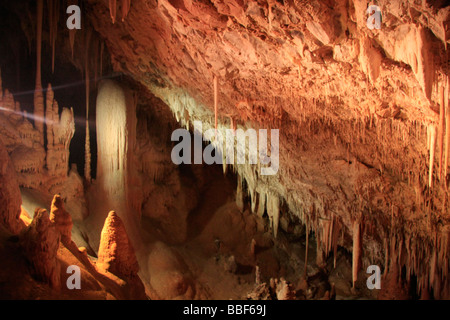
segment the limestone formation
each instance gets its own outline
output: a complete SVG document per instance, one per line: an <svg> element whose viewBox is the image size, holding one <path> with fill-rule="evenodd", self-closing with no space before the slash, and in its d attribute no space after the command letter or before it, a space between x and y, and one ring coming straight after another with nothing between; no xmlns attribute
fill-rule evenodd
<svg viewBox="0 0 450 320"><path fill-rule="evenodd" d="M4 226L8 230L14 234L16 234L21 230L22 226L20 221L21 205L22 201L19 187L13 165L5 148L0 139L0 217L0 224Z"/></svg>
<svg viewBox="0 0 450 320"><path fill-rule="evenodd" d="M295 300L295 292L293 289L291 284L284 279L282 277L278 282L276 288L276 292L277 300Z"/></svg>
<svg viewBox="0 0 450 320"><path fill-rule="evenodd" d="M133 178L130 167L133 161L136 139L136 121L135 106L129 98L128 92L119 84L111 80L106 80L100 84L97 98L96 109L97 141L97 179L96 183L97 189L105 199L104 207L108 210L113 208L119 212L123 212L125 216L133 210L139 211L141 206L132 206L136 197L139 201L138 193L131 192L134 184L131 180Z"/></svg>
<svg viewBox="0 0 450 320"><path fill-rule="evenodd" d="M61 285L60 272L60 268L57 255L60 239L60 234L55 224L50 221L47 211L44 209L37 208L34 214L33 220L30 225L20 234L20 243L24 250L26 257L30 264L33 274L37 280L47 283L54 289L59 289Z"/></svg>
<svg viewBox="0 0 450 320"><path fill-rule="evenodd" d="M60 195L55 195L51 204L50 215L50 221L56 225L56 228L59 232L61 236L61 243L66 244L71 241L71 233L73 224L71 216L64 208L64 202Z"/></svg>
<svg viewBox="0 0 450 320"><path fill-rule="evenodd" d="M377 265L385 272L379 298L446 298L450 296L449 260L450 254L450 138L449 73L450 7L446 1L404 0L263 1L121 0L89 0L86 6L77 0L69 0L66 5L80 5L83 11L82 30L66 30L59 0L24 0L25 5L14 1L3 1L5 21L0 43L8 48L0 56L4 70L0 85L0 239L8 239L10 247L23 222L29 223L24 211L20 222L20 192L33 207L46 207L55 193L48 227L44 213L39 210L21 239L35 275L47 281L53 277L47 244L54 228L71 253L93 273L113 283L115 297L143 296L143 286L154 298L229 298L244 287L242 281L258 266L258 285L250 297L266 299L292 298L294 292L280 276L300 282L295 298L333 299L335 295L376 298L376 292L365 289L362 275L366 266ZM194 140L193 146L215 148L216 159L226 161L229 153L249 160L256 143L259 157L255 163L200 164L198 154L184 155L195 163L174 164L171 158L172 132L184 127L201 140ZM257 141L235 141L238 132L255 129L260 135ZM98 271L89 259L99 246ZM96 109L96 141L92 141L94 125L89 120ZM218 256L234 257L224 263L217 263ZM264 174L269 166L277 166L275 174ZM143 262L142 279L138 276L138 261ZM68 161L77 161L82 177ZM29 79L35 79L34 92L29 91ZM96 106L90 104L93 92L97 92ZM79 245L86 246L88 255L79 253ZM226 145L220 144L219 134L226 137ZM70 101L72 108L63 108L62 102ZM380 24L375 28L370 26L372 18ZM193 125L201 121L203 133ZM269 285L260 279L273 277ZM215 276L218 269L225 279ZM216 134L203 135L207 129Z"/></svg>
<svg viewBox="0 0 450 320"><path fill-rule="evenodd" d="M101 235L100 245L98 253L98 260L97 265L99 269L107 271L120 277L129 278L136 277L139 267L133 247L129 239L123 223L120 217L113 211L110 211L106 220Z"/></svg>

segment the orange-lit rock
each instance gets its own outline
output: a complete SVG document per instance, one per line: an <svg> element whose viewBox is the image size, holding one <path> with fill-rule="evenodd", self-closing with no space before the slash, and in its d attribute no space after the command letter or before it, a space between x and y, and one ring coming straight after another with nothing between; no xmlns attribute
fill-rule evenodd
<svg viewBox="0 0 450 320"><path fill-rule="evenodd" d="M60 267L57 255L60 239L60 234L55 224L50 221L47 211L43 209L37 208L34 214L33 220L29 226L20 234L20 243L24 250L26 258L29 262L32 270L32 274L39 280L49 284L55 289L59 289L61 285Z"/></svg>
<svg viewBox="0 0 450 320"><path fill-rule="evenodd" d="M450 7L446 1L390 0L375 1L381 12L381 29L368 28L368 2L363 0L297 1L87 0L83 5L83 29L65 32L64 19L57 19L57 1L26 1L23 6L13 1L5 3L5 31L0 33L0 45L13 44L0 57L4 70L0 93L0 139L7 150L1 158L10 158L17 176L1 171L0 179L13 188L0 189L1 221L11 232L20 206L18 188L31 199L25 199L28 212L31 206L47 207L68 251L117 298L144 297L145 293L152 298L244 298L249 291L252 298L294 298L294 293L287 281L264 281L283 278L299 284L295 299L377 298L377 292L365 289L364 268L375 264L385 271L380 298L445 298L449 296L450 219L449 202L450 112L448 100ZM205 128L219 132L255 129L279 129L279 169L275 175L261 175L262 163L209 166L197 164L176 165L171 161L172 131L181 127L193 131L193 123L200 120ZM53 194L60 194L74 224L58 199L48 208ZM219 153L225 150L215 139L209 139ZM254 268L258 266L258 287L254 288ZM276 153L277 145L270 141L270 155ZM71 108L58 108L63 103Z"/></svg>
<svg viewBox="0 0 450 320"><path fill-rule="evenodd" d="M129 239L123 223L120 217L113 211L111 211L106 219L101 235L97 266L101 269L112 273L120 277L129 277L136 276L139 269L139 267L133 247Z"/></svg>
<svg viewBox="0 0 450 320"><path fill-rule="evenodd" d="M19 232L23 226L20 219L19 219L21 211L21 205L22 201L16 175L14 169L13 165L6 150L1 141L0 142L0 183L1 187L0 192L0 224L7 228L6 229L15 234Z"/></svg>
<svg viewBox="0 0 450 320"><path fill-rule="evenodd" d="M71 233L73 224L71 216L64 208L64 204L63 200L60 195L55 195L52 202L50 212L50 221L55 224L57 229L60 233L61 237L61 243L65 244L71 241Z"/></svg>

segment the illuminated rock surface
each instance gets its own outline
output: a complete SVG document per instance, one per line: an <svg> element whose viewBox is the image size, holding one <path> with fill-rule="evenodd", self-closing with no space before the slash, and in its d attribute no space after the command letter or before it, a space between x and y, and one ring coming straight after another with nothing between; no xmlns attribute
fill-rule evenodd
<svg viewBox="0 0 450 320"><path fill-rule="evenodd" d="M376 1L382 13L381 29L368 29L367 1L295 1L87 0L83 7L83 29L67 31L56 0L3 5L12 27L0 33L0 43L17 43L3 53L0 110L0 218L5 240L25 227L19 219L21 202L31 216L36 207L48 208L51 223L40 210L24 233L26 255L34 267L30 272L57 288L65 281L57 281L56 254L81 262L96 298L209 299L251 299L450 298L450 250L449 173L450 138L449 75L450 8L445 1ZM225 136L225 129L279 129L279 169L275 175L260 174L264 164L174 165L170 156L174 143L170 138L173 131L181 127L193 131L195 121ZM382 291L366 289L367 266L378 265L382 271ZM63 244L57 252L52 229L59 230ZM33 239L50 240L50 252L40 248ZM214 140L213 144L223 156L228 151ZM14 248L11 243L3 248L5 254ZM21 28L12 24L17 15ZM21 86L33 89L28 95ZM68 85L74 93L63 90Z"/></svg>

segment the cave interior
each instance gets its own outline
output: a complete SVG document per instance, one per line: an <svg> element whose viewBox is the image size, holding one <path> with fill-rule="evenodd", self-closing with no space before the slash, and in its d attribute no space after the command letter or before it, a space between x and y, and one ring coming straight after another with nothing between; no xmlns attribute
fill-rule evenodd
<svg viewBox="0 0 450 320"><path fill-rule="evenodd" d="M450 213L449 206L450 162L449 52L450 34L450 6L446 0L323 0L300 1L290 0L25 0L0 2L0 299L265 300L450 299ZM70 275L74 265L80 277L81 288Z"/></svg>

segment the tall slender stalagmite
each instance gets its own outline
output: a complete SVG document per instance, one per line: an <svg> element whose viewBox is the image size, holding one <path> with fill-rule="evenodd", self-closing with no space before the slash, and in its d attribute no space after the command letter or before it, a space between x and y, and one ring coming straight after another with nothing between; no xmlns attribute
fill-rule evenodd
<svg viewBox="0 0 450 320"><path fill-rule="evenodd" d="M91 159L90 142L89 119L89 94L90 84L89 61L89 45L91 34L90 30L88 30L86 35L85 52L85 82L86 90L85 88L86 102L86 127L85 150L85 179L89 184L91 180Z"/></svg>
<svg viewBox="0 0 450 320"><path fill-rule="evenodd" d="M43 0L37 0L37 19L36 52L36 77L34 97L34 106L35 126L40 134L41 144L44 145L44 100L41 79L41 52L42 38L43 4Z"/></svg>

